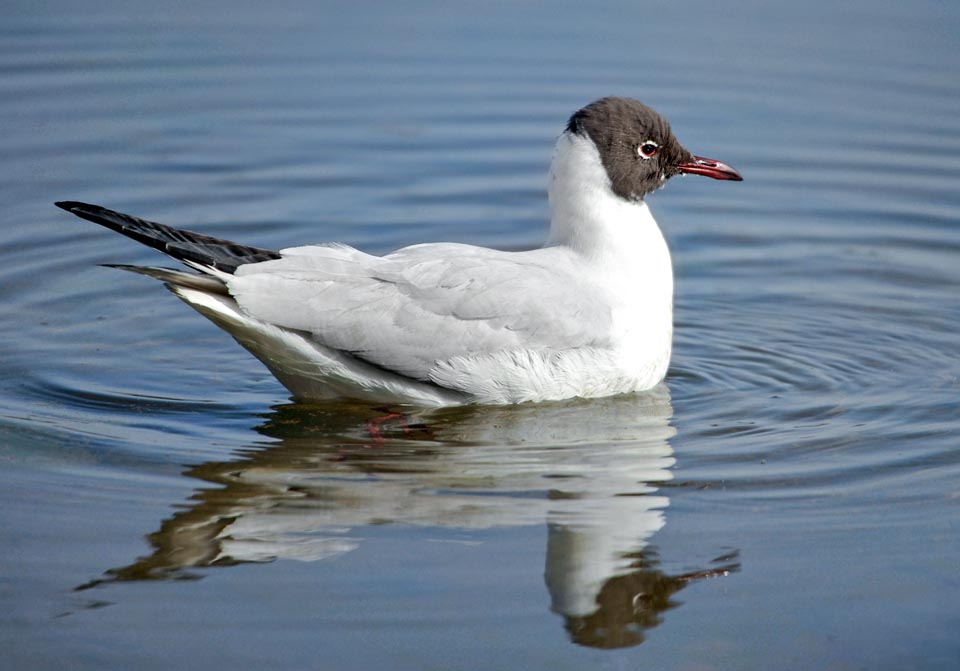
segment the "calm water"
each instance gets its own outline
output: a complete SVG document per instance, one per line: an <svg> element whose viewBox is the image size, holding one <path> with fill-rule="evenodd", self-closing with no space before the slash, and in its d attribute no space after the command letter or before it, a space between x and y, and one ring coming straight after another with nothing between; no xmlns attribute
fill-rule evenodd
<svg viewBox="0 0 960 671"><path fill-rule="evenodd" d="M464 6L402 3L358 10L351 3L260 8L259 4L7 3L0 12L0 188L6 212L0 238L0 667L14 669L588 669L957 669L960 665L960 9L956 2L853 2L806 3L590 3ZM553 140L572 110L607 93L637 96L665 114L690 150L727 161L744 173L742 185L679 178L649 199L673 248L677 278L675 358L666 385L649 394L591 401L409 413L367 430L381 410L355 405L300 406L233 341L151 281L96 265L158 262L156 254L53 208L54 199L80 199L264 247L337 239L379 253L409 243L441 239L512 248L537 246L545 232L545 175Z"/></svg>

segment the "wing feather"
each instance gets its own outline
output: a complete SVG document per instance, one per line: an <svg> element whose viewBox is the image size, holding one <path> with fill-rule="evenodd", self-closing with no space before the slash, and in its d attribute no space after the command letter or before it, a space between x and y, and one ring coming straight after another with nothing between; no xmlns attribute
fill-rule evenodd
<svg viewBox="0 0 960 671"><path fill-rule="evenodd" d="M346 246L305 247L282 250L281 259L242 266L227 281L229 290L245 313L284 328L310 333L319 344L347 352L376 365L418 380L432 380L437 369L506 352L574 350L580 348L603 348L612 317L598 287L584 286L584 280L565 270L567 250L552 248L523 252L504 252L457 244L429 244L405 248L385 257L371 256Z"/></svg>

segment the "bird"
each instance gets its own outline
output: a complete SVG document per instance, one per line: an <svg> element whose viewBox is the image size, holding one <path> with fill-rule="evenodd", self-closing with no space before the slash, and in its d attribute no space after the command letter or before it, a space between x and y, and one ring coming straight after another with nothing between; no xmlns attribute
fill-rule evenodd
<svg viewBox="0 0 960 671"><path fill-rule="evenodd" d="M548 193L551 226L544 246L527 251L506 251L450 242L414 244L379 257L337 242L275 250L243 245L76 201L57 201L56 206L161 251L187 268L112 265L158 279L178 297L227 332L272 372L297 401L318 402L334 399L428 407L479 404L510 404L608 396L652 389L665 378L671 356L673 329L673 270L668 246L644 198L675 176L689 174L740 182L743 177L726 163L692 154L677 141L665 117L633 98L604 97L574 112L557 139L550 167Z"/></svg>

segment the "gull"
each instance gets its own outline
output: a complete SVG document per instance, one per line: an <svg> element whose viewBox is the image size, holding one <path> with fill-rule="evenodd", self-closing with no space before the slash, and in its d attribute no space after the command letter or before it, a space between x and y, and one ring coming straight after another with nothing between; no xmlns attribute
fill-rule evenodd
<svg viewBox="0 0 960 671"><path fill-rule="evenodd" d="M381 257L336 243L271 250L253 247L155 223L94 205L73 201L56 202L56 206L155 248L187 266L189 270L121 265L117 267L159 279L177 296L233 336L274 374L296 399L306 401L346 398L382 403L439 406L470 404L505 404L604 396L648 390L666 376L672 348L673 274L669 249L644 199L674 175L691 174L740 182L741 176L727 164L690 154L675 138L666 120L648 106L630 98L606 97L574 112L558 139L551 164L548 195L551 214L550 231L544 247L526 251L504 251L457 243L427 243L405 247Z"/></svg>

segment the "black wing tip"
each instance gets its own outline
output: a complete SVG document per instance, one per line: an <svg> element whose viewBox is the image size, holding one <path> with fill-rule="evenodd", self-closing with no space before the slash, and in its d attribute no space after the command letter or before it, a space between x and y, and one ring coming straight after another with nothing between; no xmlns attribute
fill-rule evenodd
<svg viewBox="0 0 960 671"><path fill-rule="evenodd" d="M58 201L53 203L58 207L82 219L96 223L118 231L123 232L111 218L116 217L125 218L128 216L101 206L77 201Z"/></svg>
<svg viewBox="0 0 960 671"><path fill-rule="evenodd" d="M99 213L112 212L101 206L78 201L56 201L54 204L58 207L75 215L86 218L85 214L93 215Z"/></svg>
<svg viewBox="0 0 960 671"><path fill-rule="evenodd" d="M182 229L178 229L142 219L96 205L75 201L56 201L54 205L82 219L90 221L120 233L182 262L194 262L215 268L232 274L240 265L281 258L278 252L247 246Z"/></svg>
<svg viewBox="0 0 960 671"><path fill-rule="evenodd" d="M101 264L96 264L100 267L115 269L126 270L136 269L142 267L131 264L119 264L103 263Z"/></svg>

